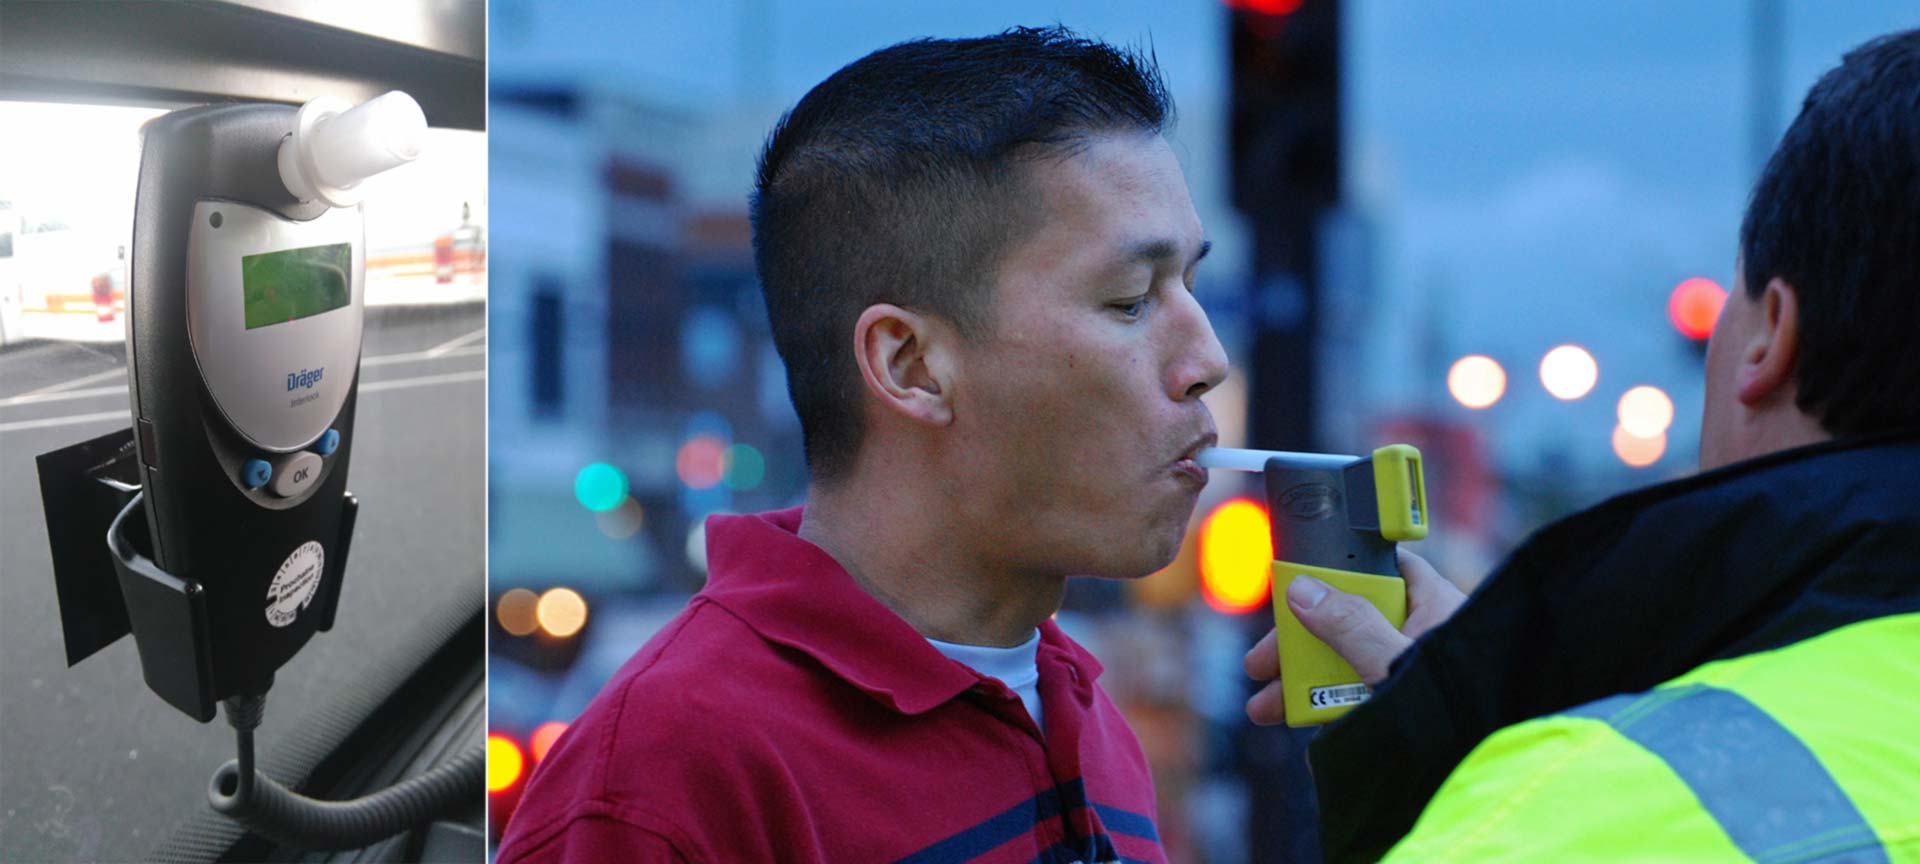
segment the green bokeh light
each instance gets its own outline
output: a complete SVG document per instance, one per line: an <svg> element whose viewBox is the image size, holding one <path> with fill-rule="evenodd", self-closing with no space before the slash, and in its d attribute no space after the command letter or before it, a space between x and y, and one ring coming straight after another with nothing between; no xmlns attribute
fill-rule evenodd
<svg viewBox="0 0 1920 864"><path fill-rule="evenodd" d="M574 486L576 497L583 506L595 512L607 512L618 508L628 495L629 483L624 473L615 466L602 462L596 462L583 467L576 476Z"/></svg>
<svg viewBox="0 0 1920 864"><path fill-rule="evenodd" d="M726 484L732 491L748 491L754 489L763 482L766 472L766 465L764 457L756 448L746 444L734 444L727 449L725 463L727 467L724 478Z"/></svg>

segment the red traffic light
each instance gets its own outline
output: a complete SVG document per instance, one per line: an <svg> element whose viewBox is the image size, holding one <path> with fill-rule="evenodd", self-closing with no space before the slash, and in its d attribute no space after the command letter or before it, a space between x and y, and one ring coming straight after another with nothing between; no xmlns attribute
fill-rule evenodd
<svg viewBox="0 0 1920 864"><path fill-rule="evenodd" d="M1726 291L1713 280L1697 277L1683 280L1670 295L1668 312L1670 319L1677 330L1690 339L1703 340L1710 336L1727 297Z"/></svg>
<svg viewBox="0 0 1920 864"><path fill-rule="evenodd" d="M1283 16L1291 14L1300 8L1305 0L1227 0L1227 4L1230 8L1248 11L1271 16Z"/></svg>

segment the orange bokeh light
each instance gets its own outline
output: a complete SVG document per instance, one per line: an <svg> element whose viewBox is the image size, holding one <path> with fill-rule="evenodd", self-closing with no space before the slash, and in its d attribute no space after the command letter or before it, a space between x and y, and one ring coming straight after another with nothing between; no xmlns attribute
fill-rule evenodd
<svg viewBox="0 0 1920 864"><path fill-rule="evenodd" d="M1727 292L1717 283L1710 279L1697 277L1684 280L1673 290L1669 300L1669 316L1675 328L1690 339L1701 340L1709 337L1727 298Z"/></svg>
<svg viewBox="0 0 1920 864"><path fill-rule="evenodd" d="M1222 504L1206 517L1201 526L1198 541L1199 561L1203 598L1213 609L1228 614L1242 614L1261 607L1270 597L1273 554L1269 514L1262 505L1250 499L1236 498Z"/></svg>
<svg viewBox="0 0 1920 864"><path fill-rule="evenodd" d="M676 472L683 483L696 490L709 489L719 484L725 477L727 461L725 443L715 437L703 435L688 440L679 450L676 456Z"/></svg>
<svg viewBox="0 0 1920 864"><path fill-rule="evenodd" d="M1621 398L1617 407L1617 415L1620 428L1627 434L1635 438L1650 439L1664 434L1672 423L1675 411L1671 398L1657 387L1642 385L1629 389Z"/></svg>
<svg viewBox="0 0 1920 864"><path fill-rule="evenodd" d="M1555 347L1544 356L1540 368L1540 376L1543 384L1550 394L1563 401L1570 401L1585 397L1594 387L1598 378L1597 363L1589 351L1577 345L1568 344Z"/></svg>
<svg viewBox="0 0 1920 864"><path fill-rule="evenodd" d="M556 638L568 638L578 633L587 621L588 607L584 599L578 592L566 587L556 587L548 590L540 596L535 607L535 616L541 628Z"/></svg>
<svg viewBox="0 0 1920 864"><path fill-rule="evenodd" d="M558 721L550 721L537 726L530 737L530 752L535 763L542 761L547 753L560 736L567 728L568 724Z"/></svg>
<svg viewBox="0 0 1920 864"><path fill-rule="evenodd" d="M1664 432L1651 437L1644 438L1635 436L1622 427L1616 426L1612 436L1612 445L1617 457L1629 466L1637 468L1646 467L1655 463L1663 456L1667 446L1667 440Z"/></svg>
<svg viewBox="0 0 1920 864"><path fill-rule="evenodd" d="M1461 404L1470 409L1483 409L1499 402L1507 383L1504 369L1494 360L1483 355L1470 355L1457 360L1450 369L1447 379L1450 394Z"/></svg>

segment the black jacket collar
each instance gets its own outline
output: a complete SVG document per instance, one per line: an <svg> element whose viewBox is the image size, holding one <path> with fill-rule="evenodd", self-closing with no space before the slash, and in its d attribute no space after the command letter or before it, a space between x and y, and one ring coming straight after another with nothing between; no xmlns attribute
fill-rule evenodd
<svg viewBox="0 0 1920 864"><path fill-rule="evenodd" d="M1309 752L1321 807L1321 840L1328 861L1377 860L1407 832L1438 786L1475 745L1499 728L1619 693L1643 691L1707 662L1786 645L1849 623L1920 609L1920 435L1907 434L1803 447L1627 494L1541 529L1499 566L1451 620L1427 634L1403 655L1371 700L1320 733Z"/></svg>

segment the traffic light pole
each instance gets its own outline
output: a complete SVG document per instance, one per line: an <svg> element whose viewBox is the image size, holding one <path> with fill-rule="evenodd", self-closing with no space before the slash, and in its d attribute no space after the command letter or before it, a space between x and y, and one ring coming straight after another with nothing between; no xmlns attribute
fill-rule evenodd
<svg viewBox="0 0 1920 864"><path fill-rule="evenodd" d="M1235 206L1248 220L1254 242L1248 301L1250 332L1249 438L1260 447L1313 451L1323 449L1316 439L1319 294L1322 278L1320 230L1326 214L1340 199L1340 12L1337 0L1306 0L1283 14L1257 10L1264 4L1230 2L1232 186ZM1249 790L1249 860L1266 864L1320 861L1316 802L1304 752L1315 730L1245 727L1237 738L1236 761ZM1248 615L1248 645L1266 631L1270 618Z"/></svg>
<svg viewBox="0 0 1920 864"><path fill-rule="evenodd" d="M1340 112L1338 4L1329 0L1317 0L1284 17L1246 10L1233 11L1230 36L1233 73L1231 136L1234 204L1250 223L1254 244L1249 302L1252 343L1252 396L1249 407L1250 439L1267 448L1315 450L1317 323L1321 275L1319 224L1340 198Z"/></svg>

